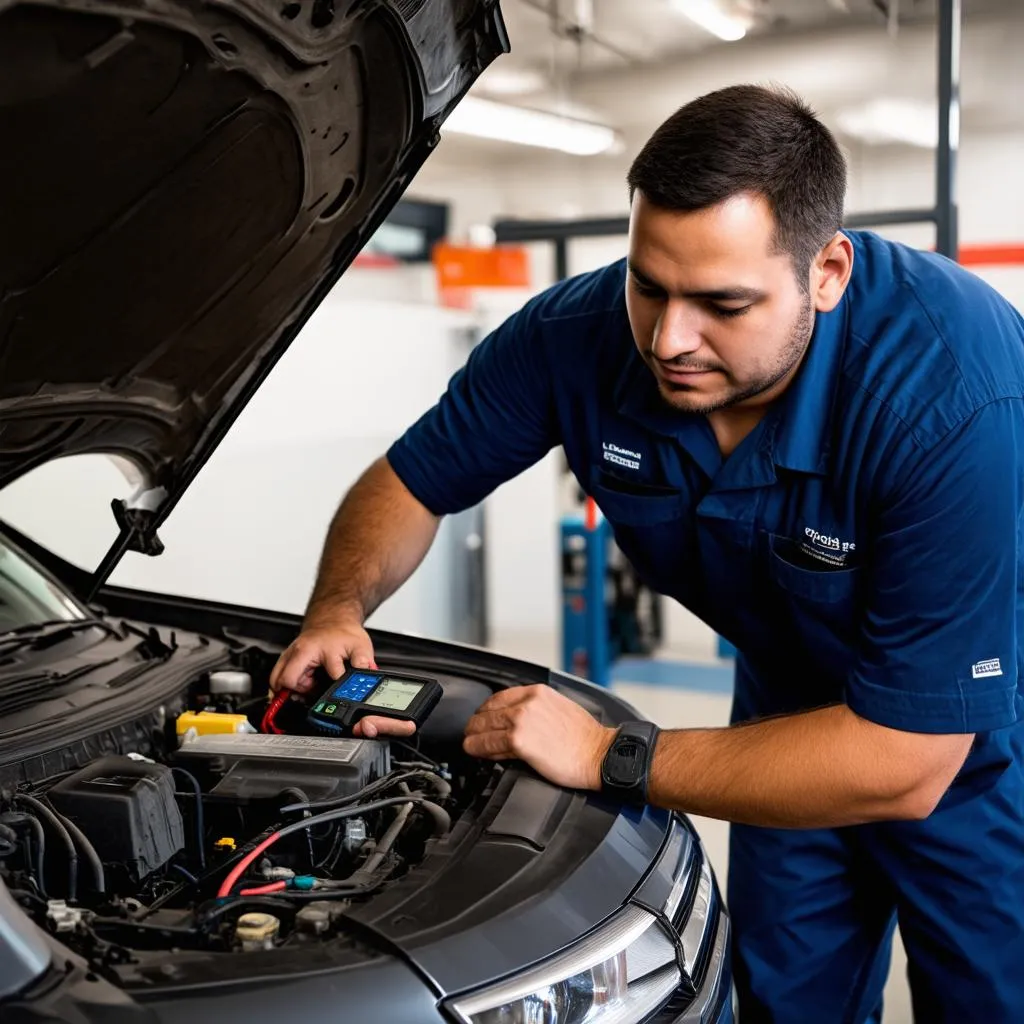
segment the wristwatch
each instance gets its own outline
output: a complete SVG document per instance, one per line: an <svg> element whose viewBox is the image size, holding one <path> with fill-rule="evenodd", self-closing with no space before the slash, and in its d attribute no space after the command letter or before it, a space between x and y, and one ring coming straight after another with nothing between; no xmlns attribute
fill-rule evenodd
<svg viewBox="0 0 1024 1024"><path fill-rule="evenodd" d="M652 722L627 722L620 726L603 760L601 768L601 792L626 802L640 806L647 802L648 780L655 746L660 730Z"/></svg>

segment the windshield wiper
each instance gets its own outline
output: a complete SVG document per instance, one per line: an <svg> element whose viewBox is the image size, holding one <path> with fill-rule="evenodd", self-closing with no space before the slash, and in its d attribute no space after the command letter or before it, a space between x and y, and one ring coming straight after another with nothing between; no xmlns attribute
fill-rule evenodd
<svg viewBox="0 0 1024 1024"><path fill-rule="evenodd" d="M109 658L98 662L81 665L65 673L39 672L8 677L0 676L0 721L17 712L29 709L50 698L65 685L83 677L117 664L119 658Z"/></svg>
<svg viewBox="0 0 1024 1024"><path fill-rule="evenodd" d="M13 649L27 648L32 649L51 641L60 639L86 629L101 629L111 636L122 639L122 634L114 627L98 617L72 620L57 620L29 624L5 631L0 637L0 653Z"/></svg>

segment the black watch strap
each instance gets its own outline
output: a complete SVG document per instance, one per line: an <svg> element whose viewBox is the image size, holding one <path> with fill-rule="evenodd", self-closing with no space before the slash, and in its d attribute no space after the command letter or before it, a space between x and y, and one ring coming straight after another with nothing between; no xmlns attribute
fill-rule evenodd
<svg viewBox="0 0 1024 1024"><path fill-rule="evenodd" d="M650 722L627 722L620 726L602 762L601 775L602 792L632 804L642 805L647 802L648 781L655 746L659 733L658 727Z"/></svg>

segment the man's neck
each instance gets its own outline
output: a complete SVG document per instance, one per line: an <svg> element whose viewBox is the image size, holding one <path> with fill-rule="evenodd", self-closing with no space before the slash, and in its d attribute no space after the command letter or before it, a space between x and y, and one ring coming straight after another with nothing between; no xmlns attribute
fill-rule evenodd
<svg viewBox="0 0 1024 1024"><path fill-rule="evenodd" d="M746 401L736 405L726 407L707 414L707 418L716 438L723 460L727 459L762 420L772 406L787 390L798 373L806 355L806 348L799 361L790 369L788 373L767 390Z"/></svg>
<svg viewBox="0 0 1024 1024"><path fill-rule="evenodd" d="M722 410L708 415L708 421L714 433L723 460L728 459L740 444L756 427L768 410L768 405L759 405L748 408L738 408Z"/></svg>

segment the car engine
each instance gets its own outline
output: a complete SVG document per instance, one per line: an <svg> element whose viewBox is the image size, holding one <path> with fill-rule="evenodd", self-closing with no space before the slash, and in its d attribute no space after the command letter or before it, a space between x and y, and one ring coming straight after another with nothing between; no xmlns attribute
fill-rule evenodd
<svg viewBox="0 0 1024 1024"><path fill-rule="evenodd" d="M57 773L0 789L0 877L32 920L102 971L104 965L128 963L142 951L168 949L236 954L323 941L339 931L344 913L355 903L366 902L419 864L486 787L496 769L461 755L457 743L432 750L441 760L403 742L302 735L300 704L281 716L286 731L272 736L258 731L266 694L253 698L252 678L244 671L222 668L194 681L177 706L168 707L160 728L123 730L104 737L103 751Z"/></svg>

